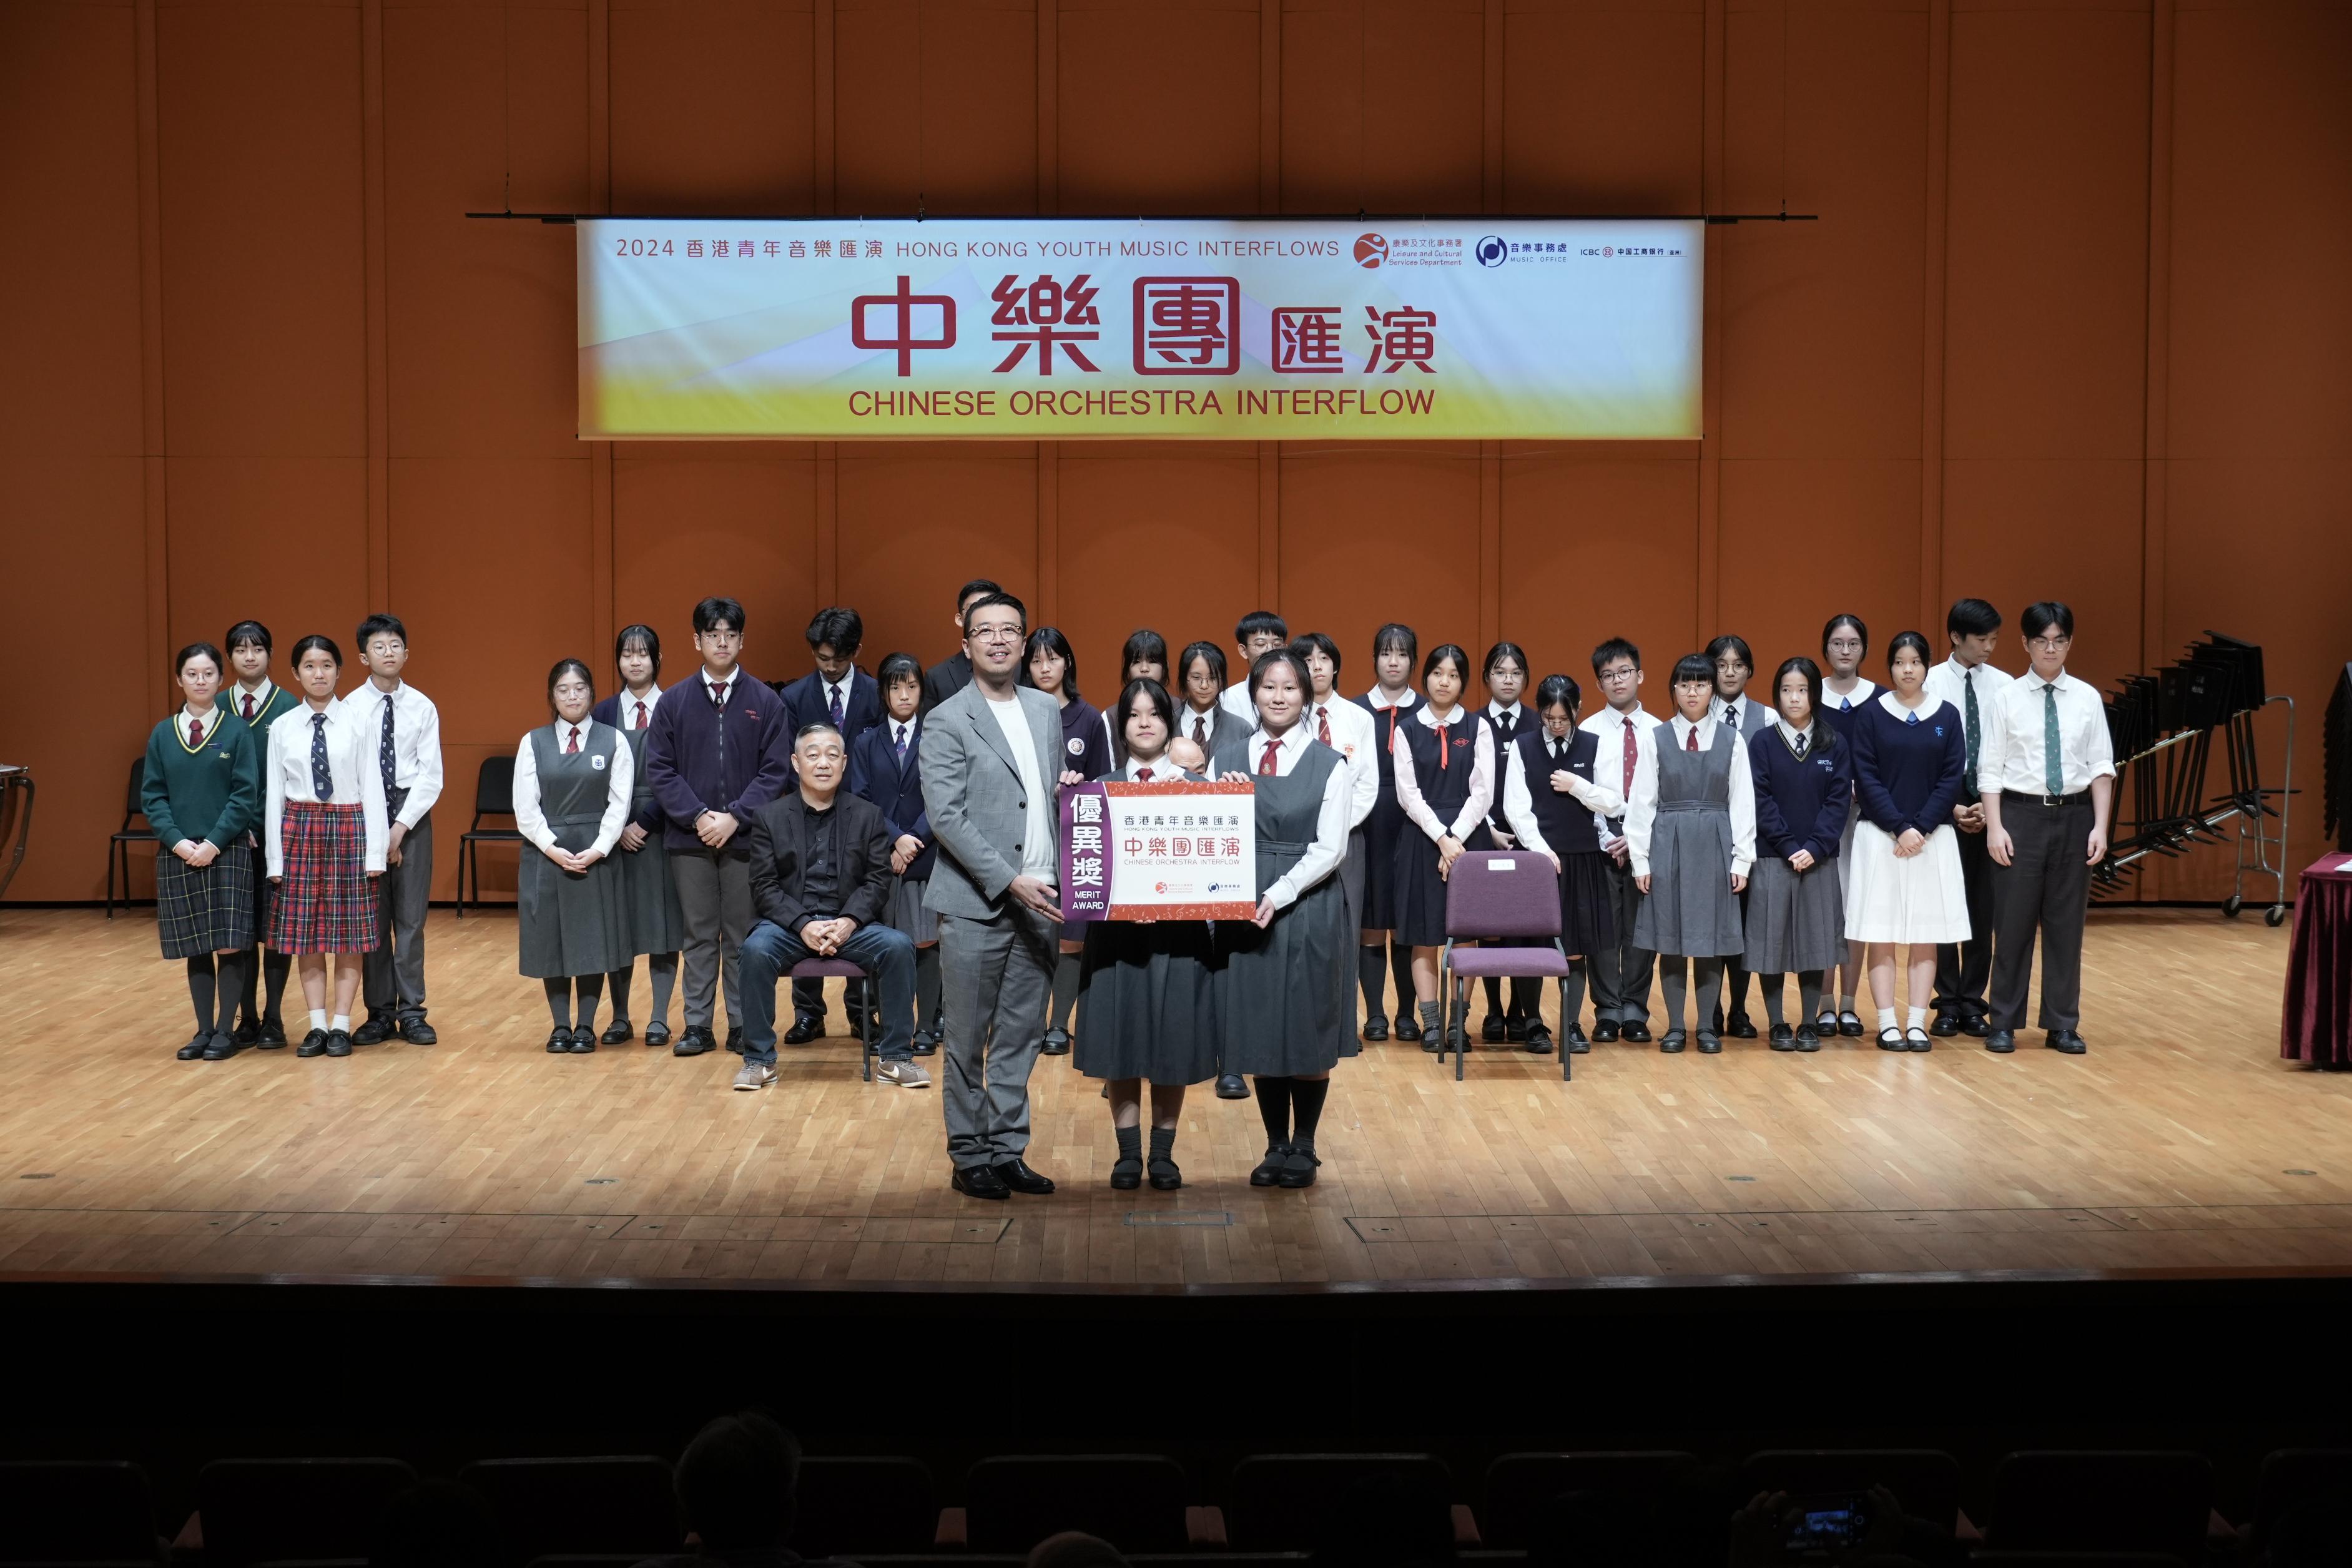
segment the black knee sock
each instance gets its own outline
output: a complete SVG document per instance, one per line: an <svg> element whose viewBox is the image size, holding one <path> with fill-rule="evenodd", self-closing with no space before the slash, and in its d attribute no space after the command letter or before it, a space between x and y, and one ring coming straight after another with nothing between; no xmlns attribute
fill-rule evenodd
<svg viewBox="0 0 2352 1568"><path fill-rule="evenodd" d="M271 950L265 950L262 967L267 980L263 1016L266 1021L282 1026L282 1001L293 963L292 955Z"/></svg>
<svg viewBox="0 0 2352 1568"><path fill-rule="evenodd" d="M916 1029L935 1034L939 1032L942 991L942 976L939 946L935 944L916 949Z"/></svg>
<svg viewBox="0 0 2352 1568"><path fill-rule="evenodd" d="M1386 1019L1390 1013L1385 1004L1386 960L1381 946L1359 946L1359 982L1367 1019ZM1409 1013L1409 1009L1401 1007L1400 1011Z"/></svg>
<svg viewBox="0 0 2352 1568"><path fill-rule="evenodd" d="M1125 1126L1114 1128L1119 1161L1139 1161L1141 1157L1141 1130L1139 1126Z"/></svg>
<svg viewBox="0 0 2352 1568"><path fill-rule="evenodd" d="M1255 1096L1270 1146L1287 1144L1290 1136L1289 1124L1294 1081L1286 1077L1261 1075L1255 1080Z"/></svg>
<svg viewBox="0 0 2352 1568"><path fill-rule="evenodd" d="M1390 966L1397 1000L1397 1015L1402 1018L1409 1018L1415 995L1412 968L1412 947L1391 940L1389 945Z"/></svg>
<svg viewBox="0 0 2352 1568"><path fill-rule="evenodd" d="M628 1021L631 989L633 981L633 967L606 973L606 977L613 1000L612 1017L615 1023Z"/></svg>
<svg viewBox="0 0 2352 1568"><path fill-rule="evenodd" d="M673 953L663 955L648 955L647 965L653 993L649 1024L658 1022L667 1028L667 1017L674 987L677 977L680 955Z"/></svg>
<svg viewBox="0 0 2352 1568"><path fill-rule="evenodd" d="M1082 954L1063 953L1058 955L1051 983L1051 1007L1048 1022L1050 1027L1066 1030L1070 1022L1080 983Z"/></svg>
<svg viewBox="0 0 2352 1568"><path fill-rule="evenodd" d="M1801 1006L1801 1019L1809 1025L1818 1016L1822 1003L1825 971L1817 969L1798 972Z"/></svg>
<svg viewBox="0 0 2352 1568"><path fill-rule="evenodd" d="M1784 1009L1785 974L1776 973L1759 976L1758 982L1763 995L1763 1003L1769 1023L1776 1029L1785 1024Z"/></svg>
<svg viewBox="0 0 2352 1568"><path fill-rule="evenodd" d="M259 956L257 948L247 948L243 955L248 961L242 969L238 1021L243 1025L258 1026L261 1015L258 1010L258 991L261 976L261 964L252 961Z"/></svg>
<svg viewBox="0 0 2352 1568"><path fill-rule="evenodd" d="M1150 1161L1155 1164L1165 1163L1172 1164L1172 1148L1177 1134L1177 1128L1154 1126L1150 1133Z"/></svg>
<svg viewBox="0 0 2352 1568"><path fill-rule="evenodd" d="M1295 1147L1312 1149L1316 1133L1329 1088L1329 1079L1289 1079L1295 1129L1291 1141Z"/></svg>
<svg viewBox="0 0 2352 1568"><path fill-rule="evenodd" d="M208 953L189 957L186 961L187 982L193 1005L196 1034L208 1034L215 1031L215 971L214 956Z"/></svg>
<svg viewBox="0 0 2352 1568"><path fill-rule="evenodd" d="M253 955L249 950L221 956L217 959L216 1006L216 1030L226 1033L235 1027L238 998L246 992Z"/></svg>
<svg viewBox="0 0 2352 1568"><path fill-rule="evenodd" d="M555 1028L567 1030L571 1027L570 1006L570 981L562 977L543 978L543 988Z"/></svg>
<svg viewBox="0 0 2352 1568"><path fill-rule="evenodd" d="M1685 1012L1688 987L1688 960L1683 956L1662 955L1658 957L1656 973L1664 1004L1670 1031L1685 1032ZM1701 1024L1706 1024L1706 1016L1702 1015Z"/></svg>
<svg viewBox="0 0 2352 1568"><path fill-rule="evenodd" d="M1737 1017L1746 1015L1751 975L1745 967L1727 965L1730 975L1730 1003L1727 1010L1730 1016Z"/></svg>
<svg viewBox="0 0 2352 1568"><path fill-rule="evenodd" d="M1560 1030L1563 1034L1570 1029L1579 1026L1586 995L1586 978L1582 965L1572 965L1570 973L1560 981L1561 996ZM1538 1008L1531 1004L1529 1010L1530 1019L1538 1015Z"/></svg>
<svg viewBox="0 0 2352 1568"><path fill-rule="evenodd" d="M1484 977L1484 987L1486 1002L1486 1017L1502 1017L1506 1010L1502 997L1501 980L1498 977L1490 976Z"/></svg>
<svg viewBox="0 0 2352 1568"><path fill-rule="evenodd" d="M1511 981L1509 1016L1531 1020L1539 1016L1541 980L1515 976Z"/></svg>
<svg viewBox="0 0 2352 1568"><path fill-rule="evenodd" d="M601 973L576 977L573 983L577 998L576 1028L592 1029L604 987L604 976Z"/></svg>

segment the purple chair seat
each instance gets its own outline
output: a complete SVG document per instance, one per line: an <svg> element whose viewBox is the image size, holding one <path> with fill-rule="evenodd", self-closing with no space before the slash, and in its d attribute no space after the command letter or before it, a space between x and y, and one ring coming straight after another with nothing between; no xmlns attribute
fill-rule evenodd
<svg viewBox="0 0 2352 1568"><path fill-rule="evenodd" d="M1569 977L1573 972L1570 962L1554 949L1532 947L1454 947L1450 965L1455 976L1466 977Z"/></svg>
<svg viewBox="0 0 2352 1568"><path fill-rule="evenodd" d="M1545 856L1521 850L1511 852L1469 852L1456 858L1446 881L1446 941L1441 959L1446 1019L1441 1038L1440 1061L1452 1049L1457 1082L1465 1076L1465 1040L1454 1039L1451 1019L1466 980L1481 977L1565 977L1571 973L1560 937L1562 925L1558 873ZM1571 1055L1563 1043L1559 1052L1564 1082L1572 1076ZM1465 945L1490 939L1528 945L1486 947Z"/></svg>
<svg viewBox="0 0 2352 1568"><path fill-rule="evenodd" d="M843 957L811 956L794 964L787 974L792 980L866 977L868 972L860 965ZM861 1041L861 1081L871 1082L877 1044L873 1029L873 1008L870 1001L868 1006L858 1009L857 1033Z"/></svg>

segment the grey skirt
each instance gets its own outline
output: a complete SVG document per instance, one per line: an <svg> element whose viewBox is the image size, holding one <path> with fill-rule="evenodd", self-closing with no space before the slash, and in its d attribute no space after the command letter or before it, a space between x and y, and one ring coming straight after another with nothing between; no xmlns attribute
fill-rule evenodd
<svg viewBox="0 0 2352 1568"><path fill-rule="evenodd" d="M937 942L939 936L939 915L924 907L923 900L929 879L900 876L894 881L889 903L883 915L883 924L908 936L919 946Z"/></svg>
<svg viewBox="0 0 2352 1568"><path fill-rule="evenodd" d="M1220 1040L1219 995L1213 974L1214 953L1207 924L1200 921L1132 922L1087 922L1075 1030L1074 1063L1086 1077L1104 1080L1142 1078L1160 1085L1195 1084L1216 1076Z"/></svg>
<svg viewBox="0 0 2352 1568"><path fill-rule="evenodd" d="M534 845L525 842L518 877L519 968L528 977L552 978L604 974L631 966L636 950L633 948L621 866L609 855L578 874L562 870ZM593 839L594 828L551 818L559 843L569 838Z"/></svg>
<svg viewBox="0 0 2352 1568"><path fill-rule="evenodd" d="M1727 810L1675 810L1670 802L1654 818L1648 859L1652 889L1642 896L1634 921L1633 940L1636 946L1659 955L1692 956L1739 956L1746 948L1738 900L1730 884L1732 834Z"/></svg>
<svg viewBox="0 0 2352 1568"><path fill-rule="evenodd" d="M1783 857L1769 856L1759 861L1753 870L1747 905L1744 967L1759 975L1832 969L1845 960L1843 897L1834 863L1819 863L1801 874L1792 870Z"/></svg>
<svg viewBox="0 0 2352 1568"><path fill-rule="evenodd" d="M1262 930L1247 920L1218 923L1223 1070L1231 1073L1280 1076L1319 1073L1360 1051L1351 1001L1356 946L1349 931L1345 894L1336 874L1325 878Z"/></svg>
<svg viewBox="0 0 2352 1568"><path fill-rule="evenodd" d="M681 951L685 937L684 919L660 826L656 828L640 849L632 852L616 847L607 860L617 864L626 914L630 955L663 955ZM526 844L525 855L537 854L535 849Z"/></svg>

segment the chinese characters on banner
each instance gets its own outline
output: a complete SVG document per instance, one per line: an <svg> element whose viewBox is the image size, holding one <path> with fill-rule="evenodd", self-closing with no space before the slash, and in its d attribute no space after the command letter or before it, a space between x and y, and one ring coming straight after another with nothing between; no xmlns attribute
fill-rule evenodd
<svg viewBox="0 0 2352 1568"><path fill-rule="evenodd" d="M1211 782L1096 783L1065 789L1061 809L1061 905L1066 920L1249 919L1256 905L1254 788L1246 778Z"/></svg>
<svg viewBox="0 0 2352 1568"><path fill-rule="evenodd" d="M1178 220L717 221L602 218L579 224L583 436L1021 437L1690 439L1697 436L1702 225L1683 220L1472 220L1382 235L1351 224Z"/></svg>

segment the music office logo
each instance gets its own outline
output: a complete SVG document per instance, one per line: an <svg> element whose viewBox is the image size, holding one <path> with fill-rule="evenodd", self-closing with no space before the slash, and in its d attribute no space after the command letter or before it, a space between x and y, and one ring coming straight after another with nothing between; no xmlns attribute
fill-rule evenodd
<svg viewBox="0 0 2352 1568"><path fill-rule="evenodd" d="M1500 235L1489 235L1481 237L1477 243L1474 254L1480 266L1490 268L1501 266L1509 259L1510 250Z"/></svg>

